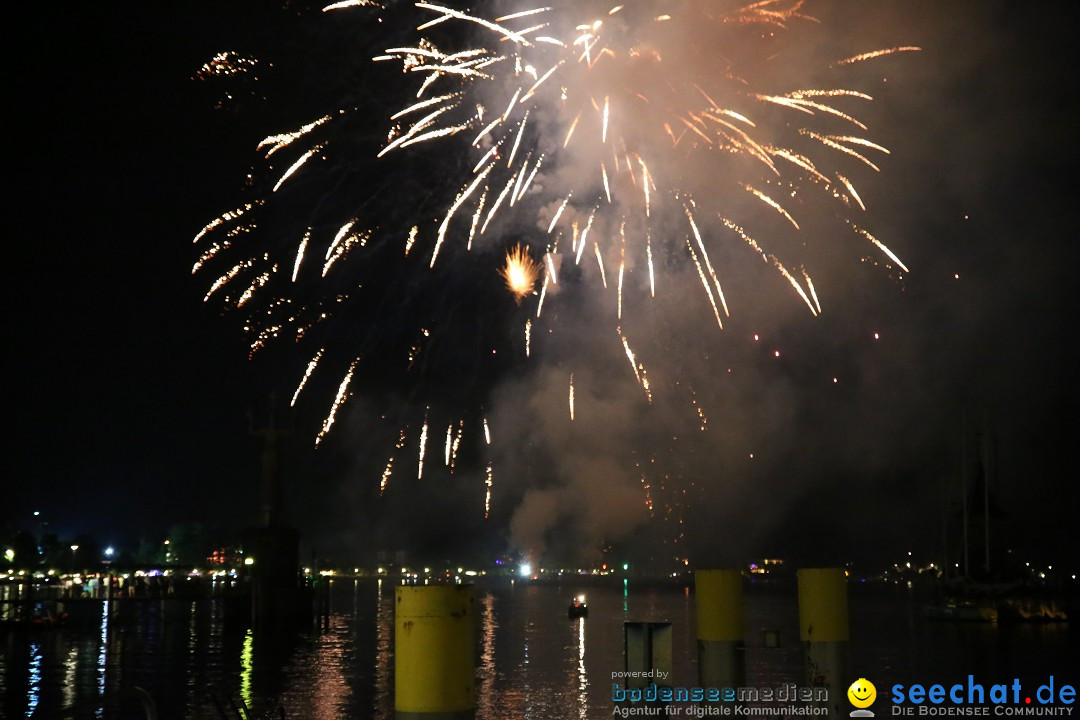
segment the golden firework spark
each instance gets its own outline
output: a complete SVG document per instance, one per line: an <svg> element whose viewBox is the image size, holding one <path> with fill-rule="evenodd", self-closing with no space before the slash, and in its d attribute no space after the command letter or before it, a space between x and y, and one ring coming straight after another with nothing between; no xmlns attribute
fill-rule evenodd
<svg viewBox="0 0 1080 720"><path fill-rule="evenodd" d="M533 261L526 248L519 244L507 252L505 265L499 272L506 282L507 288L514 294L516 302L520 303L525 296L533 293L540 269L540 265Z"/></svg>

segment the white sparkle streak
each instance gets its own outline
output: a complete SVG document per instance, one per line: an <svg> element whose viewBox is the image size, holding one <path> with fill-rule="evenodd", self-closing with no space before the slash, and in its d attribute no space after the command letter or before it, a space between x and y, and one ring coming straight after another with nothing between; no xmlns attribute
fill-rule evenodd
<svg viewBox="0 0 1080 720"><path fill-rule="evenodd" d="M488 165L470 184L459 193L453 204L447 212L439 228L435 245L429 267L433 267L442 244L445 238L446 231L453 216L460 207L482 182L491 170L493 165ZM470 245L472 236L470 232Z"/></svg>
<svg viewBox="0 0 1080 720"><path fill-rule="evenodd" d="M567 195L550 222L547 231L550 234L566 207L573 193Z"/></svg>
<svg viewBox="0 0 1080 720"><path fill-rule="evenodd" d="M460 419L459 422L458 428L453 441L450 460L451 473L455 467L457 455L464 431L464 419Z"/></svg>
<svg viewBox="0 0 1080 720"><path fill-rule="evenodd" d="M225 213L212 221L202 228L193 239L193 244L198 243L201 238L223 224L239 218L254 207L263 203L261 200L254 203L249 203Z"/></svg>
<svg viewBox="0 0 1080 720"><path fill-rule="evenodd" d="M650 193L651 177L646 164L640 156L637 156L637 158L642 170L642 181L645 203L646 217L650 217L650 208L651 200Z"/></svg>
<svg viewBox="0 0 1080 720"><path fill-rule="evenodd" d="M442 13L444 16L475 23L495 32L520 45L531 46L529 42L522 36L498 24L445 7L423 2L418 2L416 7ZM418 30L424 29L440 19L418 26Z"/></svg>
<svg viewBox="0 0 1080 720"><path fill-rule="evenodd" d="M514 158L520 145L529 116L529 111L526 112L519 126L519 129L513 146L507 162L507 166L508 168L512 166Z"/></svg>
<svg viewBox="0 0 1080 720"><path fill-rule="evenodd" d="M316 354L309 362L304 374L295 391L290 402L290 406L295 406L298 398L322 357L325 349L320 349Z"/></svg>
<svg viewBox="0 0 1080 720"><path fill-rule="evenodd" d="M622 318L623 298L623 292L625 268L625 252L626 246L625 219L620 225L619 233L621 242L620 251L620 262L618 275L617 294L617 317L620 322Z"/></svg>
<svg viewBox="0 0 1080 720"><path fill-rule="evenodd" d="M525 343L526 357L530 357L531 347L531 328L532 326L531 319L526 319L525 328Z"/></svg>
<svg viewBox="0 0 1080 720"><path fill-rule="evenodd" d="M863 211L866 211L866 207L857 192L853 184L844 176L838 173L837 172L837 177L846 188L852 197Z"/></svg>
<svg viewBox="0 0 1080 720"><path fill-rule="evenodd" d="M419 133L434 123L435 119L452 108L449 104L437 109L419 120L404 133L391 142L378 153L375 157L381 157L395 148L403 145L408 142L417 138Z"/></svg>
<svg viewBox="0 0 1080 720"><path fill-rule="evenodd" d="M587 236L591 228L596 212L598 208L594 207L587 220L586 225L580 237L575 258L575 265L579 264L586 241Z"/></svg>
<svg viewBox="0 0 1080 720"><path fill-rule="evenodd" d="M885 245L869 232L851 223L849 223L853 231L867 239L892 260L902 269L906 272L911 272L898 257Z"/></svg>
<svg viewBox="0 0 1080 720"><path fill-rule="evenodd" d="M730 313L721 287L716 274L712 266L701 235L689 207L684 205L684 209L686 213L706 267L715 287L717 296L724 310L724 315L730 317ZM710 291L710 299L713 294Z"/></svg>
<svg viewBox="0 0 1080 720"><path fill-rule="evenodd" d="M450 465L453 434L453 424L451 423L448 427L446 432L445 451L445 458L444 463L447 467Z"/></svg>
<svg viewBox="0 0 1080 720"><path fill-rule="evenodd" d="M621 334L621 330L616 329L623 345L626 356L634 373L636 381L640 384L641 380L641 377L635 355L632 350L625 335Z"/></svg>
<svg viewBox="0 0 1080 720"><path fill-rule="evenodd" d="M327 143L323 142L313 147L303 154L281 177L274 186L272 191L276 192L286 180L296 172L309 159L315 154L325 148Z"/></svg>
<svg viewBox="0 0 1080 720"><path fill-rule="evenodd" d="M520 102L523 103L530 99L533 95L538 87L544 82L565 62L561 60L550 68L544 75L540 77L521 99Z"/></svg>
<svg viewBox="0 0 1080 720"><path fill-rule="evenodd" d="M558 283L555 269L553 253L550 252L545 254L545 261L550 279L552 284L556 284Z"/></svg>
<svg viewBox="0 0 1080 720"><path fill-rule="evenodd" d="M837 66L851 64L889 55L904 52L920 52L922 48L914 46L903 46L886 49L883 49L864 53L835 62L833 65Z"/></svg>
<svg viewBox="0 0 1080 720"><path fill-rule="evenodd" d="M483 423L485 442L487 445L491 445L491 435L489 427L487 418L484 416Z"/></svg>
<svg viewBox="0 0 1080 720"><path fill-rule="evenodd" d="M329 413L323 422L322 427L315 440L315 445L318 446L328 433L332 427L336 419L336 415L342 404L348 398L348 388L354 373L359 358L355 358L351 364L346 374L340 384L336 396Z"/></svg>
<svg viewBox="0 0 1080 720"><path fill-rule="evenodd" d="M604 289L607 289L606 275L601 253L597 243L594 242L594 249L595 255L599 268Z"/></svg>
<svg viewBox="0 0 1080 720"><path fill-rule="evenodd" d="M811 278L804 268L802 270L802 274L809 290L815 306L817 307L817 314L822 314L821 306Z"/></svg>
<svg viewBox="0 0 1080 720"><path fill-rule="evenodd" d="M797 230L800 229L798 224L790 214L777 202L766 194L747 184L743 183L744 188L760 200L771 207L788 220L791 225Z"/></svg>
<svg viewBox="0 0 1080 720"><path fill-rule="evenodd" d="M378 3L371 0L341 0L324 7L321 11L325 12L352 7L381 7Z"/></svg>
<svg viewBox="0 0 1080 720"><path fill-rule="evenodd" d="M517 173L513 173L506 185L497 197L480 229L480 233L484 234L489 224L495 215L502 202L510 191L517 178Z"/></svg>
<svg viewBox="0 0 1080 720"><path fill-rule="evenodd" d="M697 255L689 239L690 238L686 238L687 246L695 265L720 329L724 329L719 311L710 285Z"/></svg>
<svg viewBox="0 0 1080 720"><path fill-rule="evenodd" d="M617 318L621 321L622 317L623 299L623 290L625 266L625 259L622 259L620 263L618 274L618 286L617 290L618 296L618 303Z"/></svg>
<svg viewBox="0 0 1080 720"><path fill-rule="evenodd" d="M550 277L549 273L545 273L544 281L542 284L541 290L537 306L536 317L539 319L541 315L543 305Z"/></svg>
<svg viewBox="0 0 1080 720"><path fill-rule="evenodd" d="M570 421L574 421L575 411L575 395L573 378L573 374L571 372L569 382L569 392L568 396L569 412Z"/></svg>
<svg viewBox="0 0 1080 720"><path fill-rule="evenodd" d="M390 120L395 120L400 118L415 111L429 107L461 96L461 93L450 94L434 97L428 99L414 104L390 116Z"/></svg>
<svg viewBox="0 0 1080 720"><path fill-rule="evenodd" d="M552 10L552 7L541 7L514 13L499 17L495 19L495 22L501 23L505 21L538 14Z"/></svg>
<svg viewBox="0 0 1080 720"><path fill-rule="evenodd" d="M648 403L652 404L652 396L649 381L643 364L638 362L633 352L625 335L622 333L620 328L616 328L624 347L626 354L639 385L643 388Z"/></svg>
<svg viewBox="0 0 1080 720"><path fill-rule="evenodd" d="M320 125L330 120L330 116L326 115L291 132L273 135L264 138L257 146L256 150L261 150L268 145L271 146L264 157L269 157L278 150L282 149Z"/></svg>
<svg viewBox="0 0 1080 720"><path fill-rule="evenodd" d="M806 304L815 317L819 314L815 306L796 279L778 259L770 255L770 259L772 259L773 263L778 270L789 282Z"/></svg>
<svg viewBox="0 0 1080 720"><path fill-rule="evenodd" d="M530 151L524 159L518 172L517 179L512 192L511 191L509 206L513 207L516 201L521 195L521 189L527 176L529 162L533 153Z"/></svg>
<svg viewBox="0 0 1080 720"><path fill-rule="evenodd" d="M292 274L291 280L294 284L297 279L299 271L311 233L311 229L308 228L299 245L296 257L294 262L294 266Z"/></svg>
<svg viewBox="0 0 1080 720"><path fill-rule="evenodd" d="M395 452L390 456L383 472L380 484L380 496L384 493L388 485L393 469L393 464L395 459L396 453L404 447L406 440L406 435L405 428L399 429L399 438L395 446Z"/></svg>
<svg viewBox="0 0 1080 720"><path fill-rule="evenodd" d="M606 143L609 120L609 97L605 96L602 125L602 143Z"/></svg>
<svg viewBox="0 0 1080 720"><path fill-rule="evenodd" d="M851 138L841 138L834 136L827 136L804 129L800 129L800 133L814 139L831 148L846 154L859 160L877 172L880 172L880 168L863 155L841 143L840 140L851 140ZM884 148L871 144L870 145L887 153L889 152Z"/></svg>
<svg viewBox="0 0 1080 720"><path fill-rule="evenodd" d="M493 468L491 463L489 462L486 468L485 489L485 505L484 518L489 519L490 511L493 483Z"/></svg>
<svg viewBox="0 0 1080 720"><path fill-rule="evenodd" d="M422 478L425 452L428 435L428 426L427 411L425 411L425 416L421 432L419 444L418 467L418 480Z"/></svg>
<svg viewBox="0 0 1080 720"><path fill-rule="evenodd" d="M655 284L653 258L651 246L651 235L647 234L646 241L647 258L649 273L650 291L651 297L655 298Z"/></svg>
<svg viewBox="0 0 1080 720"><path fill-rule="evenodd" d="M482 215L487 198L488 186L485 186L480 196L476 210L473 215L470 227L466 249L470 252L479 222L479 220Z"/></svg>
<svg viewBox="0 0 1080 720"><path fill-rule="evenodd" d="M328 261L341 243L355 225L357 221L354 219L343 224L327 249L324 257L324 261Z"/></svg>
<svg viewBox="0 0 1080 720"><path fill-rule="evenodd" d="M532 183L544 159L544 155L541 155L538 159L527 179L521 187L520 191L516 193L516 200L520 201L525 194Z"/></svg>
<svg viewBox="0 0 1080 720"><path fill-rule="evenodd" d="M572 122L568 130L563 143L563 148L567 147L573 134L580 119L580 111Z"/></svg>

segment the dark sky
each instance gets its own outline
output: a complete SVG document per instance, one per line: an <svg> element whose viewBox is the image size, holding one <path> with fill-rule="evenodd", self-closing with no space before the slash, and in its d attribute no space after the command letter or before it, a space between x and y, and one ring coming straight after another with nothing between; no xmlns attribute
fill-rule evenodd
<svg viewBox="0 0 1080 720"><path fill-rule="evenodd" d="M828 262L821 318L810 318L798 299L774 283L759 297L753 272L731 281L738 304L721 340L706 335L712 328L680 314L678 292L646 318L657 332L642 342L643 361L672 395L694 386L709 417L710 430L677 441L687 401L644 406L629 371L609 322L604 349L595 343L596 325L565 308L551 310L558 336L536 359L516 362L471 400L489 416L498 441L491 452L473 445L458 475L399 485L379 499L378 478L397 437L393 399L410 397L406 385L380 394L374 370L318 452L312 443L329 397L315 394L292 418L285 462L286 496L307 544L345 560L378 546L451 553L458 548L537 548L624 540L645 527L634 464L656 457L695 484L691 552L743 558L762 553L829 558L890 559L906 549L935 550L942 510L941 487L956 480L965 412L970 428L990 417L995 491L1009 513L1014 543L1041 558L1077 561L1077 533L1067 528L1078 505L1076 339L1075 84L1066 4L1006 2L882 2L815 3L811 10L831 27L823 48L912 44L925 50L881 67L888 76L870 113L876 137L893 151L865 191L875 229L913 270L900 284L845 255L843 270ZM250 363L238 320L201 301L206 279L191 277L192 237L210 218L237 205L258 139L334 108L335 69L353 67L329 52L346 48L339 19L328 46L305 43L322 37L321 16L298 7L276 10L248 3L121 3L35 8L18 30L38 43L9 58L9 216L6 293L8 445L0 528L36 530L35 509L62 538L88 531L113 543L163 537L172 524L199 522L224 538L254 519L259 447L248 435L248 410L263 418L270 392L290 396L305 358L284 352ZM213 53L234 48L270 63L225 112L212 109L223 87L191 79ZM493 518L485 523L478 510L487 460L498 470ZM565 419L568 374L576 369L582 420L572 427ZM435 408L429 456L441 458L448 413ZM509 306L492 311L491 326L519 327L521 317ZM415 451L398 459L399 474L416 473ZM478 412L469 410L469 437L476 441ZM371 27L351 31L377 44ZM297 84L293 73L326 81Z"/></svg>

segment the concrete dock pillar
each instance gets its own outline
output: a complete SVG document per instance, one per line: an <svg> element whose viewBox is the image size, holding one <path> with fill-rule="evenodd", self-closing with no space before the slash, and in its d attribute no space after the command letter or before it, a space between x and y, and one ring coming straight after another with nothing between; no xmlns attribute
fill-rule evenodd
<svg viewBox="0 0 1080 720"><path fill-rule="evenodd" d="M475 714L475 621L473 587L469 585L433 585L429 586L400 586L396 588L395 621L395 709L397 720L471 720Z"/></svg>
<svg viewBox="0 0 1080 720"><path fill-rule="evenodd" d="M733 568L695 571L695 601L697 624L697 638L699 681L700 687L742 687L745 683L743 580L741 573Z"/></svg>
<svg viewBox="0 0 1080 720"><path fill-rule="evenodd" d="M797 574L800 635L804 648L807 684L812 687L824 687L828 689L829 714L837 717L847 713L845 695L849 682L847 667L849 629L845 571L838 568L800 569Z"/></svg>

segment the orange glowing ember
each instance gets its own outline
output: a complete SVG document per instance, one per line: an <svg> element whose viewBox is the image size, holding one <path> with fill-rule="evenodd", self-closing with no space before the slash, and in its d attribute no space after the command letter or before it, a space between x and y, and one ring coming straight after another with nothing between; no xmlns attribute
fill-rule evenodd
<svg viewBox="0 0 1080 720"><path fill-rule="evenodd" d="M520 303L521 299L527 295L532 293L537 279L540 266L531 258L526 248L519 244L507 251L505 266L500 270L500 274L506 281L508 289L514 294L516 302Z"/></svg>

